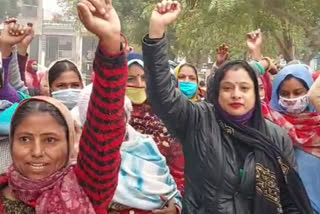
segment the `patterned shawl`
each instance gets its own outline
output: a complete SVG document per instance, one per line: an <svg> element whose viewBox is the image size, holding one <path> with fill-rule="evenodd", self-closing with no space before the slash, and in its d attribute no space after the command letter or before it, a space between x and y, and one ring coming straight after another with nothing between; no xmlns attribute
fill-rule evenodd
<svg viewBox="0 0 320 214"><path fill-rule="evenodd" d="M151 107L147 104L143 104L141 105L133 105L133 109L131 117L130 125L137 131L143 134L151 135L156 143L162 155L166 156L167 163L170 169L170 171L176 182L178 189L183 196L184 188L184 158L181 145L176 138L172 137L160 119L151 111Z"/></svg>
<svg viewBox="0 0 320 214"><path fill-rule="evenodd" d="M299 147L306 152L314 155L320 158L320 114L313 112L308 112L302 113L298 115L294 115L282 114L278 112L273 110L267 105L262 105L262 111L265 118L270 120L277 124L286 130L291 138L295 146Z"/></svg>
<svg viewBox="0 0 320 214"><path fill-rule="evenodd" d="M95 212L89 199L82 188L77 181L76 175L69 161L68 161L64 167L48 177L40 180L32 180L25 177L15 169L14 163L9 169L6 175L0 176L0 181L8 181L9 187L17 199L31 206L35 207L36 211L36 214L48 213L65 214L79 213L80 214L94 214ZM72 153L74 141L74 122L67 108L61 103L50 97L35 97L24 100L20 103L17 109L18 109L26 103L32 101L39 101L46 102L56 107L64 118L68 127L68 133L69 155L73 154ZM0 213L2 209L0 202ZM12 140L12 136L10 136L11 142Z"/></svg>
<svg viewBox="0 0 320 214"><path fill-rule="evenodd" d="M175 201L181 208L181 198L180 193L177 192L177 187L166 163L166 159L164 157L159 151L154 141L151 136L140 134L129 125L127 126L128 140L124 142L121 147L121 164L117 189L112 201L127 207L150 211L155 209L159 209L165 203L161 200L160 195L169 198L171 195L176 194Z"/></svg>

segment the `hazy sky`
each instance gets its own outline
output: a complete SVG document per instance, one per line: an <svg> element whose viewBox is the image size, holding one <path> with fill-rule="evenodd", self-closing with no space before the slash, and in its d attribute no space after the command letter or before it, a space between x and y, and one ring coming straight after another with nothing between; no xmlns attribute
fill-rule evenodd
<svg viewBox="0 0 320 214"><path fill-rule="evenodd" d="M55 11L59 11L59 7L57 5L57 0L43 0L43 6L45 10L48 10L53 12Z"/></svg>

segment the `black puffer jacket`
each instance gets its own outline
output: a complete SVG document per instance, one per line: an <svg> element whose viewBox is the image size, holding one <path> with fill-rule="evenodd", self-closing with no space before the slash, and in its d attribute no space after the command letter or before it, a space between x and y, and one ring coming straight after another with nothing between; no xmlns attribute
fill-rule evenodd
<svg viewBox="0 0 320 214"><path fill-rule="evenodd" d="M154 110L163 121L171 132L182 141L185 158L185 194L183 202L183 213L194 214L249 214L252 206L252 198L255 194L255 163L253 157L253 153L247 148L239 148L232 138L226 135L221 135L220 129L216 119L212 104L206 102L196 103L187 100L175 87L172 83L169 68L167 51L168 47L168 42L166 38L155 40L151 40L146 37L143 41L143 52L145 64L145 71L147 79L147 89L148 99ZM267 121L268 129L274 142L280 149L291 164L294 165L294 151L289 137L283 132L281 128ZM281 191L281 203L285 213L299 213L287 195L285 191ZM222 144L214 143L222 140ZM241 158L241 154L245 154L245 156Z"/></svg>

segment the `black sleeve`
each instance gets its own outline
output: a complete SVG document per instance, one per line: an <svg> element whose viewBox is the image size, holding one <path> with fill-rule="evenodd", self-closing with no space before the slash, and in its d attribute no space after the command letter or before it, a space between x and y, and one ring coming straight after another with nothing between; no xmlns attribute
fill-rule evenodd
<svg viewBox="0 0 320 214"><path fill-rule="evenodd" d="M176 87L173 83L170 71L168 52L168 41L166 37L159 39L149 39L147 35L142 42L145 67L145 73L146 77L148 102L152 106L153 110L166 125L171 133L177 137L183 144L185 141L185 136L187 131L197 126L196 118L199 118L199 107L187 99Z"/></svg>
<svg viewBox="0 0 320 214"><path fill-rule="evenodd" d="M295 155L293 144L290 138L287 133L283 130L281 128L280 132L280 136L278 136L282 138L282 147L281 149L285 157L291 166L291 167L296 168ZM284 187L280 189L280 192L281 202L283 209L284 213L293 214L299 214L301 213L291 197L290 196L287 185L281 185Z"/></svg>
<svg viewBox="0 0 320 214"><path fill-rule="evenodd" d="M280 188L280 190L281 204L283 209L283 213L288 214L302 214L299 210L298 208L291 197L290 196L287 186L288 185L281 185L285 188Z"/></svg>
<svg viewBox="0 0 320 214"><path fill-rule="evenodd" d="M282 151L284 155L284 156L294 169L295 168L296 168L295 154L293 146L293 144L290 138L286 132L282 131Z"/></svg>
<svg viewBox="0 0 320 214"><path fill-rule="evenodd" d="M295 154L292 141L291 140L286 131L279 126L268 120L266 120L267 126L268 126L273 140L278 147L282 153L283 157L287 160L289 165L294 168L296 167L295 158ZM283 184L280 187L280 192L281 204L283 209L283 213L288 214L299 214L301 213L295 203L291 197L289 192L288 187L283 180Z"/></svg>

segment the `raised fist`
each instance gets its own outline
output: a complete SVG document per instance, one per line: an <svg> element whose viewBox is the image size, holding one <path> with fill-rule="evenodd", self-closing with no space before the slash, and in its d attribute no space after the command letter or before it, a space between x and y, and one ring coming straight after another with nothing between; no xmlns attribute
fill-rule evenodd
<svg viewBox="0 0 320 214"><path fill-rule="evenodd" d="M119 18L115 10L112 5L112 0L80 0L77 8L79 17L81 21L88 31L92 32L94 34L100 39L100 43L110 52L116 52L120 50L120 40L121 26Z"/></svg>
<svg viewBox="0 0 320 214"><path fill-rule="evenodd" d="M21 42L27 35L27 27L17 23L17 19L13 18L9 19L4 22L4 28L1 34L0 38L0 42L1 46L12 46L17 44Z"/></svg>
<svg viewBox="0 0 320 214"><path fill-rule="evenodd" d="M112 0L80 0L80 2L78 5L78 11L79 17L81 21L87 29L89 31L96 35L101 39L111 36L116 33L120 35L121 29L120 21L118 16L115 10L112 5Z"/></svg>
<svg viewBox="0 0 320 214"><path fill-rule="evenodd" d="M262 34L260 29L257 30L252 32L251 32L247 34L247 45L250 51L253 51L257 49L260 49L262 44Z"/></svg>
<svg viewBox="0 0 320 214"><path fill-rule="evenodd" d="M219 66L223 64L228 58L229 57L229 53L228 52L229 48L224 42L223 44L219 46L216 50L217 55L216 58L216 65Z"/></svg>
<svg viewBox="0 0 320 214"><path fill-rule="evenodd" d="M163 35L165 31L167 26L175 21L178 17L181 11L181 6L179 2L178 1L164 0L160 3L158 3L153 11L150 20L149 38L161 38Z"/></svg>

